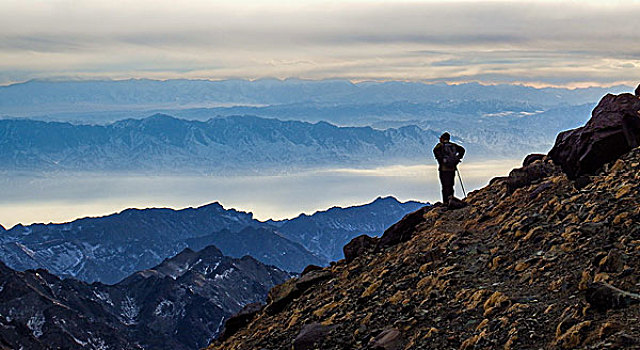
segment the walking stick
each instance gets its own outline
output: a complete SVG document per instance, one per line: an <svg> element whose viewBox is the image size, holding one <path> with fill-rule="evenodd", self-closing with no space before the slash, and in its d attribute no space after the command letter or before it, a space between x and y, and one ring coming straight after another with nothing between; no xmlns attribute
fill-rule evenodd
<svg viewBox="0 0 640 350"><path fill-rule="evenodd" d="M457 172L461 187L465 198L467 197L466 193L462 180L459 170L456 167L456 172Z"/></svg>

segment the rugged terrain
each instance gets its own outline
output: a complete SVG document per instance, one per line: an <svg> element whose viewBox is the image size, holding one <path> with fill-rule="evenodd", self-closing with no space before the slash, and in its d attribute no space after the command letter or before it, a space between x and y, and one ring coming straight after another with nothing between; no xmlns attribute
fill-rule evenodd
<svg viewBox="0 0 640 350"><path fill-rule="evenodd" d="M18 225L0 235L0 260L12 268L19 270L44 268L61 277L74 277L88 282L99 281L106 283L115 283L136 271L152 267L188 247L199 249L212 244L218 246L227 255L237 257L252 255L264 263L276 265L285 270L299 272L308 264L325 264L324 260L316 256L297 243L288 240L275 232L273 228L254 219L251 213L222 208L218 202L200 207L175 210L166 208L138 209L127 209L120 213L98 218L85 218L62 224L35 224L27 226Z"/></svg>
<svg viewBox="0 0 640 350"><path fill-rule="evenodd" d="M464 208L454 210L440 204L420 209L389 228L380 239L360 236L344 247L347 258L324 269L315 269L272 289L265 307L243 318L244 328L238 320L209 349L454 349L495 348L510 349L573 348L596 349L640 348L640 152L640 94L606 95L594 111L592 120L583 128L560 135L551 156L533 155L507 177L494 179L487 187L469 194Z"/></svg>
<svg viewBox="0 0 640 350"><path fill-rule="evenodd" d="M6 231L0 225L0 260L13 269L21 270L43 268L60 277L71 277L90 282L115 283L138 270L149 268L187 248L198 250L210 245L216 245L225 255L239 258L249 254L264 263L276 266L286 271L301 272L308 264L325 265L336 256L342 257L341 246L359 234L381 235L384 229L423 204L416 202L402 203L392 197L385 197L363 205L344 208L335 208L286 220L261 222L253 218L252 213L223 208L218 202L200 207L175 210L166 208L138 209L128 209L116 214L95 218L85 218L62 224L35 224L27 226L18 225Z"/></svg>
<svg viewBox="0 0 640 350"><path fill-rule="evenodd" d="M0 262L0 349L34 349L53 348L76 349L192 349L205 346L221 330L224 319L237 312L246 304L263 300L269 288L290 278L289 274L272 266L267 266L250 257L235 259L224 256L214 245L197 252L187 249L151 269L137 272L115 285L97 283L89 284L73 279L61 279L42 269L16 272Z"/></svg>

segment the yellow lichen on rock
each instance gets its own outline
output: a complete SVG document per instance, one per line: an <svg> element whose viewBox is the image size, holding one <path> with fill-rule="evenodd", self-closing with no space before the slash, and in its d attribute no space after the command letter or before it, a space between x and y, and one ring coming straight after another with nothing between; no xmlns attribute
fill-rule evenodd
<svg viewBox="0 0 640 350"><path fill-rule="evenodd" d="M495 309L500 307L507 303L509 299L506 295L498 291L496 291L486 300L483 306L485 310L483 316L487 316L491 314Z"/></svg>
<svg viewBox="0 0 640 350"><path fill-rule="evenodd" d="M592 321L585 321L575 325L570 328L563 334L557 337L555 341L556 345L564 349L574 349L578 347L586 337L587 331L591 325Z"/></svg>
<svg viewBox="0 0 640 350"><path fill-rule="evenodd" d="M623 186L616 192L615 197L617 199L619 199L628 194L631 192L632 186L629 184Z"/></svg>
<svg viewBox="0 0 640 350"><path fill-rule="evenodd" d="M578 289L582 291L587 289L587 288L591 282L592 277L590 272L586 270L583 270L581 274L581 279L579 283L578 284Z"/></svg>
<svg viewBox="0 0 640 350"><path fill-rule="evenodd" d="M377 281L373 283L361 294L361 297L368 297L374 294L379 287L381 286L381 282L379 281Z"/></svg>
<svg viewBox="0 0 640 350"><path fill-rule="evenodd" d="M315 315L315 316L320 318L324 316L326 313L327 312L337 307L339 303L335 302L331 302L321 307L312 313Z"/></svg>

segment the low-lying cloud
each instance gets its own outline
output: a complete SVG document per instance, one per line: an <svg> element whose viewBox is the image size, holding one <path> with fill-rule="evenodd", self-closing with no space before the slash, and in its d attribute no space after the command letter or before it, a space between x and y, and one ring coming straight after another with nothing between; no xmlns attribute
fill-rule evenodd
<svg viewBox="0 0 640 350"><path fill-rule="evenodd" d="M263 2L228 4L197 0L178 5L169 0L125 2L5 0L0 5L0 83L36 78L63 76L125 78L129 77L222 79L226 78L295 77L315 79L329 78L446 81L523 82L532 84L579 85L625 83L632 84L640 79L640 51L636 45L640 40L637 21L640 16L640 2L620 1L604 5L594 2L490 2L480 1L458 2L405 2L363 1L346 3L290 2L273 5Z"/></svg>

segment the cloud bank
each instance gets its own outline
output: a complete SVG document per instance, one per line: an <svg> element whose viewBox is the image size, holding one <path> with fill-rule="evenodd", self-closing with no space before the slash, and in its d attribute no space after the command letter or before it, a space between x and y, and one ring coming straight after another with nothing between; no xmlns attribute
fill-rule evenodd
<svg viewBox="0 0 640 350"><path fill-rule="evenodd" d="M104 78L199 78L210 79L279 77L294 77L311 79L342 78L354 80L383 80L516 82L537 85L585 86L620 83L635 84L640 80L640 34L637 23L640 16L640 3L636 1L592 2L539 1L535 2L490 2L486 1L450 2L417 1L400 3L383 1L327 2L306 1L274 3L265 1L228 3L199 0L178 3L170 0L109 1L35 0L0 0L0 84L35 78L67 77Z"/></svg>

